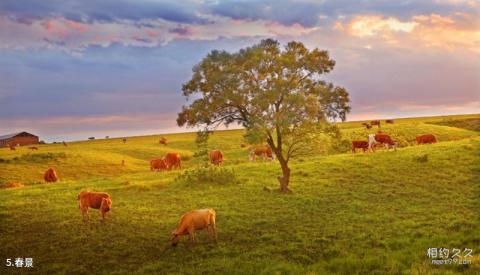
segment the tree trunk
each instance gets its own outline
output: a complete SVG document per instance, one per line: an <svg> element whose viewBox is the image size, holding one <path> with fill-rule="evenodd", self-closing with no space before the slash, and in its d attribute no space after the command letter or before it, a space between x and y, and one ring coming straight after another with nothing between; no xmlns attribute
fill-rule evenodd
<svg viewBox="0 0 480 275"><path fill-rule="evenodd" d="M278 158L281 166L282 172L282 177L278 177L278 178L280 185L280 192L285 193L292 193L292 191L288 188L290 179L290 173L291 171L289 167L288 168L288 164L283 158L283 156Z"/></svg>

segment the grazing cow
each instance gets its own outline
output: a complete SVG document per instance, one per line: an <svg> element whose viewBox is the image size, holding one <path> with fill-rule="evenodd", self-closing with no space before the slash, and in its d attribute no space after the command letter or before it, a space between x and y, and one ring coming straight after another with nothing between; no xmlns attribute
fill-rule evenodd
<svg viewBox="0 0 480 275"><path fill-rule="evenodd" d="M426 135L421 135L416 137L416 141L418 145L423 144L428 144L435 143L437 142L436 137L432 134L424 134Z"/></svg>
<svg viewBox="0 0 480 275"><path fill-rule="evenodd" d="M124 138L122 140L124 144L128 141L126 140L128 139Z"/></svg>
<svg viewBox="0 0 480 275"><path fill-rule="evenodd" d="M219 165L223 163L223 157L224 159L223 153L219 150L212 150L209 154L209 159L211 163L218 166Z"/></svg>
<svg viewBox="0 0 480 275"><path fill-rule="evenodd" d="M392 148L395 150L396 150L397 143L391 139L392 138L388 135L383 133L378 133L373 137L375 137L375 141L379 143L384 145L387 149Z"/></svg>
<svg viewBox="0 0 480 275"><path fill-rule="evenodd" d="M181 167L181 163L180 154L178 153L167 153L164 158L167 166L167 169L171 171L172 167L180 169Z"/></svg>
<svg viewBox="0 0 480 275"><path fill-rule="evenodd" d="M385 123L390 124L394 124L394 120L385 120Z"/></svg>
<svg viewBox="0 0 480 275"><path fill-rule="evenodd" d="M247 145L242 143L240 146L242 148L248 147L247 146Z"/></svg>
<svg viewBox="0 0 480 275"><path fill-rule="evenodd" d="M105 136L105 139L109 139L109 136Z"/></svg>
<svg viewBox="0 0 480 275"><path fill-rule="evenodd" d="M15 150L16 150L16 149L15 145L13 145L9 144L10 151L11 149L12 151Z"/></svg>
<svg viewBox="0 0 480 275"><path fill-rule="evenodd" d="M372 127L373 126L369 123L362 123L363 126L367 129L371 129Z"/></svg>
<svg viewBox="0 0 480 275"><path fill-rule="evenodd" d="M165 137L161 137L159 141L159 144L167 145L167 139Z"/></svg>
<svg viewBox="0 0 480 275"><path fill-rule="evenodd" d="M56 172L53 168L49 168L44 174L44 178L45 182L54 182L58 181L58 177Z"/></svg>
<svg viewBox="0 0 480 275"><path fill-rule="evenodd" d="M180 222L172 233L171 244L172 246L176 246L180 240L183 235L189 235L189 239L192 245L195 241L195 230L201 230L206 229L209 235L210 239L213 237L216 243L217 239L217 234L215 222L216 217L216 213L214 209L200 209L196 210L193 210L185 214L181 217Z"/></svg>
<svg viewBox="0 0 480 275"><path fill-rule="evenodd" d="M87 139L92 140L96 139L94 138L96 137L90 137Z"/></svg>
<svg viewBox="0 0 480 275"><path fill-rule="evenodd" d="M274 160L274 155L270 146L266 145L267 146L256 146L250 150L250 152L249 156L251 161L256 161L256 157L258 156L262 156L264 160Z"/></svg>
<svg viewBox="0 0 480 275"><path fill-rule="evenodd" d="M155 159L150 161L150 167L151 171L158 171L167 170L168 168L167 164L164 158L160 159Z"/></svg>
<svg viewBox="0 0 480 275"><path fill-rule="evenodd" d="M352 152L355 153L356 153L356 151L355 149L359 148L363 149L364 154L370 147L369 146L369 142L367 141L352 141Z"/></svg>
<svg viewBox="0 0 480 275"><path fill-rule="evenodd" d="M62 141L63 144L66 148L68 146L66 142L64 141Z"/></svg>
<svg viewBox="0 0 480 275"><path fill-rule="evenodd" d="M79 207L82 214L83 220L89 220L88 211L89 208L98 209L101 211L102 217L102 222L106 221L105 220L106 213L110 211L112 206L112 201L111 197L108 193L98 192L94 192L82 191L77 195L77 199L79 202Z"/></svg>
<svg viewBox="0 0 480 275"><path fill-rule="evenodd" d="M27 148L33 150L31 151L38 150L38 147L32 146Z"/></svg>

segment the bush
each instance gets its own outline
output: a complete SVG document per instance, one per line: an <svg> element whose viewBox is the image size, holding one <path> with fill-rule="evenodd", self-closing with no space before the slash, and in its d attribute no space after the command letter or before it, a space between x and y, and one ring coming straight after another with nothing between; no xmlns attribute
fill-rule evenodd
<svg viewBox="0 0 480 275"><path fill-rule="evenodd" d="M63 152L58 153L54 153L48 152L50 153L45 153L27 154L21 155L23 156L13 158L13 160L17 162L21 161L28 162L42 162L53 161L57 161L61 159L65 159L67 155Z"/></svg>
<svg viewBox="0 0 480 275"><path fill-rule="evenodd" d="M232 169L213 167L197 167L199 168L190 169L186 170L181 174L175 178L175 182L177 182L190 185L209 184L227 185L228 184L239 184L240 182L237 178L235 171Z"/></svg>

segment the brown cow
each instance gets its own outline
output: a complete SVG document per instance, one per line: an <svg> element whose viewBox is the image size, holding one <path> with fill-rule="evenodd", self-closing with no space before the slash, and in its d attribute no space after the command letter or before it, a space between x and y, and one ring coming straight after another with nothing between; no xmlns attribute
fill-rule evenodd
<svg viewBox="0 0 480 275"><path fill-rule="evenodd" d="M16 150L16 149L15 145L13 145L9 144L10 151L11 150Z"/></svg>
<svg viewBox="0 0 480 275"><path fill-rule="evenodd" d="M384 145L387 149L391 148L395 148L393 149L396 150L397 143L394 141L393 141L389 135L382 133L376 133L374 137L376 142Z"/></svg>
<svg viewBox="0 0 480 275"><path fill-rule="evenodd" d="M47 182L54 182L58 181L58 177L56 172L53 168L49 168L44 174L44 180Z"/></svg>
<svg viewBox="0 0 480 275"><path fill-rule="evenodd" d="M426 135L421 135L416 137L416 141L418 145L423 144L428 144L435 143L437 142L436 137L432 134L424 134Z"/></svg>
<svg viewBox="0 0 480 275"><path fill-rule="evenodd" d="M126 140L128 139L124 138L122 140L124 144L128 141Z"/></svg>
<svg viewBox="0 0 480 275"><path fill-rule="evenodd" d="M388 120L385 120L385 123L390 124L394 124L394 120L390 120L392 119Z"/></svg>
<svg viewBox="0 0 480 275"><path fill-rule="evenodd" d="M167 170L168 168L167 163L166 163L164 158L160 159L155 159L150 161L150 167L151 171L156 171Z"/></svg>
<svg viewBox="0 0 480 275"><path fill-rule="evenodd" d="M38 150L38 147L32 146L27 148L33 150L31 151Z"/></svg>
<svg viewBox="0 0 480 275"><path fill-rule="evenodd" d="M98 209L101 211L102 217L102 222L106 221L105 220L106 213L110 211L112 206L112 200L110 195L106 193L98 192L93 192L83 191L78 194L77 199L79 202L79 207L82 214L83 220L89 220L88 211L89 208Z"/></svg>
<svg viewBox="0 0 480 275"><path fill-rule="evenodd" d="M212 150L209 154L209 159L211 163L218 166L219 165L223 163L223 157L224 159L223 153L219 150Z"/></svg>
<svg viewBox="0 0 480 275"><path fill-rule="evenodd" d="M167 139L163 137L162 136L158 142L159 143L165 145L167 145Z"/></svg>
<svg viewBox="0 0 480 275"><path fill-rule="evenodd" d="M274 159L274 155L270 146L266 145L267 146L256 146L250 150L250 154L249 156L251 161L256 161L256 157L258 156L262 156L264 160L272 160Z"/></svg>
<svg viewBox="0 0 480 275"><path fill-rule="evenodd" d="M165 161L167 166L167 169L171 171L172 167L180 169L181 167L181 163L180 154L178 153L167 153L164 158Z"/></svg>
<svg viewBox="0 0 480 275"><path fill-rule="evenodd" d="M369 148L369 142L367 141L352 141L352 152L355 153L356 153L356 151L355 149L359 148L363 149L364 154Z"/></svg>
<svg viewBox="0 0 480 275"><path fill-rule="evenodd" d="M242 143L240 146L242 148L248 147L247 146L247 145Z"/></svg>
<svg viewBox="0 0 480 275"><path fill-rule="evenodd" d="M66 142L64 141L62 141L63 144L66 148L68 146Z"/></svg>
<svg viewBox="0 0 480 275"><path fill-rule="evenodd" d="M189 239L192 244L195 242L195 230L201 230L206 229L208 233L210 238L214 238L215 241L217 241L217 234L215 221L216 217L216 213L215 210L210 208L211 209L203 209L193 210L185 214L181 217L180 222L172 233L171 242L172 246L176 246L180 240L183 235L189 235Z"/></svg>

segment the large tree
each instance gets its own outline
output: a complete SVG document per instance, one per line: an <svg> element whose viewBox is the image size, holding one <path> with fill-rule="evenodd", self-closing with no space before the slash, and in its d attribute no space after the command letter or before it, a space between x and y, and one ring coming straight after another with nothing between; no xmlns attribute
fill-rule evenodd
<svg viewBox="0 0 480 275"><path fill-rule="evenodd" d="M309 50L301 42L291 42L282 48L278 42L268 38L251 47L242 49L235 53L215 50L210 53L198 64L193 69L193 76L182 88L185 97L194 99L189 106L184 106L178 115L177 122L179 126L199 126L208 128L223 124L240 123L247 131L247 136L265 140L275 153L282 169L282 176L278 177L281 192L289 192L290 170L288 165L291 158L302 152L310 143L314 129L337 119L345 120L346 115L350 110L348 93L344 88L335 86L321 79L321 75L330 72L336 63L330 58L328 52L317 49Z"/></svg>

